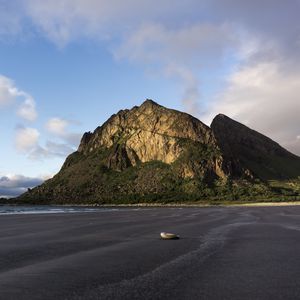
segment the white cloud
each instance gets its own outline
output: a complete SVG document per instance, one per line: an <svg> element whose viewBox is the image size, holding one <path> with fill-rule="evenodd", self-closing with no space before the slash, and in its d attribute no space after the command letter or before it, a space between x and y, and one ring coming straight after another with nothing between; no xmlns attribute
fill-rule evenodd
<svg viewBox="0 0 300 300"><path fill-rule="evenodd" d="M37 118L37 114L35 105L35 101L33 99L30 95L26 95L26 99L24 101L20 106L17 112L18 115L24 119L29 121L33 121Z"/></svg>
<svg viewBox="0 0 300 300"><path fill-rule="evenodd" d="M63 135L65 135L67 126L69 125L69 122L67 120L59 118L50 118L46 124L46 127L49 132L60 136Z"/></svg>
<svg viewBox="0 0 300 300"><path fill-rule="evenodd" d="M70 146L68 147L77 147L79 143L81 136L82 135L77 133L71 132L69 131L69 127L74 124L78 124L78 122L55 117L48 120L46 124L46 128L49 132L55 136L56 136L63 140L65 145L66 144Z"/></svg>
<svg viewBox="0 0 300 300"><path fill-rule="evenodd" d="M52 140L47 140L45 144L41 144L38 140L40 135L36 129L32 128L18 127L16 133L15 143L17 150L26 154L30 159L35 160L41 160L50 159L56 157L62 157L64 158L76 150L80 140L81 134L76 133L68 131L70 124L77 124L78 122L74 121L70 121L65 119L59 118L52 118L47 121L46 126L47 131L52 135Z"/></svg>
<svg viewBox="0 0 300 300"><path fill-rule="evenodd" d="M15 84L13 80L2 75L0 75L0 107L3 106L11 105L18 100L21 102L17 111L17 114L22 118L29 121L33 121L37 118L37 114L35 106L35 102L32 96L24 91L19 89Z"/></svg>
<svg viewBox="0 0 300 300"><path fill-rule="evenodd" d="M0 75L0 107L3 106L8 105L13 103L15 99L18 95L18 91L14 84L12 80L4 76Z"/></svg>
<svg viewBox="0 0 300 300"><path fill-rule="evenodd" d="M27 152L33 149L37 146L38 142L38 139L40 135L39 131L37 129L28 127L18 127L17 129L16 127L15 140L15 145L17 150L21 152Z"/></svg>
<svg viewBox="0 0 300 300"><path fill-rule="evenodd" d="M28 127L20 126L16 128L15 137L15 146L18 151L24 154L29 158L33 160L41 160L50 159L56 157L62 157L64 158L76 150L80 140L81 134L74 133L68 131L68 127L72 124L76 124L79 122L65 120L60 118L51 118L46 124L46 129L53 135L52 138L54 140L47 140L45 144L41 144L39 141L40 134L37 129ZM55 141L58 139L60 141Z"/></svg>

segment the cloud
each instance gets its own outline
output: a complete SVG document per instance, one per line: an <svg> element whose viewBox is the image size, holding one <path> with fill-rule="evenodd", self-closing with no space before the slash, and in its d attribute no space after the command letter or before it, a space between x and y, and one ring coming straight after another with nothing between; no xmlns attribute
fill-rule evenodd
<svg viewBox="0 0 300 300"><path fill-rule="evenodd" d="M78 122L74 121L67 120L62 118L55 117L50 119L49 119L47 123L46 124L46 129L52 134L57 137L58 137L64 141L64 143L69 145L69 147L77 147L79 143L81 136L82 135L77 133L71 132L69 131L69 127L74 124L78 124Z"/></svg>
<svg viewBox="0 0 300 300"><path fill-rule="evenodd" d="M60 136L60 135L64 135L66 131L66 129L68 125L68 121L60 118L53 118L49 119L46 125L46 127L48 130L50 132Z"/></svg>
<svg viewBox="0 0 300 300"><path fill-rule="evenodd" d="M231 51L241 56L237 58L236 64L259 60L269 60L280 53L286 57L299 57L300 36L299 31L300 21L298 12L300 7L299 0L291 0L286 3L280 0L255 0L251 1L229 0L196 0L178 1L164 0L159 6L148 0L129 0L125 2L121 0L73 0L55 1L29 0L24 3L24 14L32 23L37 31L62 48L72 41L84 38L96 40L105 40L109 45L114 44L115 56L142 65L147 70L150 65L158 71L159 76L165 76L177 80L182 88L182 98L187 110L195 112L203 110L201 103L201 76L209 71L202 67L210 65L211 70L217 71L224 68L223 57ZM258 39L263 44L258 48L256 44ZM297 60L289 62L293 65Z"/></svg>
<svg viewBox="0 0 300 300"><path fill-rule="evenodd" d="M208 108L208 113L202 117L208 124L216 113L223 113L246 124L251 127L271 137L285 146L295 153L300 154L300 141L298 137L300 134L300 103L299 99L300 91L300 70L297 72L290 72L285 69L285 66L281 66L279 62L263 62L253 65L246 65L237 70L231 76L228 80L227 87L211 104Z"/></svg>
<svg viewBox="0 0 300 300"><path fill-rule="evenodd" d="M191 25L173 29L161 24L155 24L151 23L140 27L126 36L121 47L116 52L116 57L125 57L134 62L139 61L145 63L149 63L158 62L166 64L178 61L188 66L193 66L196 61L198 66L212 63L206 60L210 58L213 52L218 59L222 59L223 49L229 42L234 40L226 25L222 25L209 23L198 23Z"/></svg>
<svg viewBox="0 0 300 300"><path fill-rule="evenodd" d="M21 102L19 105L17 112L18 116L19 116L25 120L30 121L34 121L37 117L37 113L36 111L34 98L29 94L24 91L19 89L15 84L13 80L2 75L0 75L0 107L12 105L17 100Z"/></svg>
<svg viewBox="0 0 300 300"><path fill-rule="evenodd" d="M52 141L47 141L45 145L46 146L42 146L38 145L29 153L29 158L35 160L42 160L51 158L55 157L59 157L66 158L70 153L74 152L75 149L68 144L66 143L56 143Z"/></svg>
<svg viewBox="0 0 300 300"><path fill-rule="evenodd" d="M0 75L0 107L1 107L12 104L17 96L18 96L18 91L14 84L12 80L4 76Z"/></svg>
<svg viewBox="0 0 300 300"><path fill-rule="evenodd" d="M16 128L15 135L15 145L17 150L21 152L26 152L30 151L36 147L38 143L38 139L40 135L39 131L37 129L28 127L27 127L20 126Z"/></svg>
<svg viewBox="0 0 300 300"><path fill-rule="evenodd" d="M26 10L26 14L41 32L60 47L62 47L75 40L82 37L93 38L105 40L120 35L127 32L145 22L150 22L172 21L174 17L182 16L189 13L190 9L189 4L197 3L197 0L187 0L183 3L180 1L165 0L158 5L154 5L152 0L129 0L125 1L121 0L66 0L60 1L50 0L46 1L40 0L27 0L25 6Z"/></svg>
<svg viewBox="0 0 300 300"><path fill-rule="evenodd" d="M65 158L71 153L75 151L80 139L80 135L78 134L69 133L62 137L62 142L56 142L51 140L47 140L45 144L39 144L39 138L40 134L37 130L33 128L23 127L16 128L15 145L17 150L22 153L26 154L30 159L35 160L41 160L50 159L56 157L60 157Z"/></svg>
<svg viewBox="0 0 300 300"><path fill-rule="evenodd" d="M279 0L254 0L250 1L230 0L225 0L221 1L215 0L210 0L210 3L208 7L208 13L214 13L215 20L231 20L236 24L253 33L261 38L268 38L264 41L272 40L276 40L285 51L293 51L298 47L297 42L299 39L299 23L300 25L299 14L300 4L299 0L291 0L287 2Z"/></svg>
<svg viewBox="0 0 300 300"><path fill-rule="evenodd" d="M74 133L68 131L68 127L72 124L78 124L74 121L68 121L64 119L58 118L51 118L46 124L46 128L52 135L52 139L46 141L43 145L39 140L40 136L40 132L36 129L30 127L18 126L15 131L15 146L18 151L26 155L33 160L41 160L50 159L56 157L62 157L64 158L76 150L80 140L81 134Z"/></svg>
<svg viewBox="0 0 300 300"><path fill-rule="evenodd" d="M0 197L14 197L19 195L27 191L28 188L32 188L43 183L44 179L45 178L36 178L28 177L21 175L6 175L8 176L4 176L0 177Z"/></svg>
<svg viewBox="0 0 300 300"><path fill-rule="evenodd" d="M37 118L37 114L35 106L35 102L31 96L30 95L26 95L26 99L24 101L20 106L17 112L18 115L24 119L29 121L33 121Z"/></svg>
<svg viewBox="0 0 300 300"><path fill-rule="evenodd" d="M238 59L232 72L225 78L223 90L218 93L207 107L207 112L201 115L205 122L210 122L214 115L221 112L226 114L271 137L294 153L300 155L300 142L298 138L300 125L299 117L300 113L300 103L299 99L300 89L300 42L300 21L298 13L300 8L300 1L292 0L287 3L280 1L265 0L261 1L256 0L245 2L234 0L225 0L221 2L213 0L210 6L214 8L216 20L231 19L238 29L240 44L236 51Z"/></svg>
<svg viewBox="0 0 300 300"><path fill-rule="evenodd" d="M49 119L45 126L47 130L52 136L51 140L47 140L45 144L41 144L38 140L40 133L35 129L31 128L27 128L21 127L17 128L16 141L16 146L18 150L26 154L30 159L35 160L41 160L50 159L56 157L60 157L64 158L71 153L75 151L78 146L81 136L81 134L70 132L69 129L70 125L79 123L75 121L71 121L64 119L58 117Z"/></svg>
<svg viewBox="0 0 300 300"><path fill-rule="evenodd" d="M125 37L121 46L115 50L115 55L117 59L127 59L135 63L139 63L143 65L147 68L152 67L160 74L168 78L174 78L178 80L183 87L183 92L182 99L188 111L195 114L198 114L198 104L201 94L199 89L200 83L201 73L217 66L222 65L226 56L232 45L236 43L236 36L231 32L226 24L219 25L203 23L176 29L170 29L165 26L157 24L150 24L143 26L129 35Z"/></svg>
<svg viewBox="0 0 300 300"><path fill-rule="evenodd" d="M182 97L182 102L187 112L197 116L201 111L199 101L201 98L200 84L199 79L194 71L184 66L177 63L170 63L163 71L166 75L168 77L174 78L178 79L183 88Z"/></svg>

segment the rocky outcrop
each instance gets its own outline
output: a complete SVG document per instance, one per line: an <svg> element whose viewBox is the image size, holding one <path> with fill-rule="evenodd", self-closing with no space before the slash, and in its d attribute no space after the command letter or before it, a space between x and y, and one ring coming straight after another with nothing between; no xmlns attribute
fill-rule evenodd
<svg viewBox="0 0 300 300"><path fill-rule="evenodd" d="M195 142L204 145L209 145L216 150L218 149L215 139L210 128L195 118L190 115L163 107L151 100L146 100L141 106L128 110L122 110L112 117L100 127L97 128L92 134L89 132L84 134L79 147L78 152L88 155L103 148L111 149L107 164L108 168L120 171L131 166L136 166L139 162L143 163L153 161L161 161L168 164L174 163L184 152L186 148L185 140ZM194 177L197 173L199 162L195 165L191 164L185 166L182 170L182 176L187 177ZM212 164L211 168L216 174L216 176L226 176L221 166L216 159Z"/></svg>
<svg viewBox="0 0 300 300"><path fill-rule="evenodd" d="M174 161L178 156L177 150L173 146L176 139L182 138L200 142L206 144L215 142L210 128L192 116L181 112L163 107L151 100L146 100L141 106L132 108L131 110L121 110L101 126L97 128L92 135L85 133L79 147L79 152L89 153L100 147L110 147L117 142L126 143L130 148L135 149L142 162L158 158L162 160L166 159L168 163ZM170 148L169 157L162 153L166 147ZM145 141L152 142L149 147ZM174 157L170 154L174 152Z"/></svg>

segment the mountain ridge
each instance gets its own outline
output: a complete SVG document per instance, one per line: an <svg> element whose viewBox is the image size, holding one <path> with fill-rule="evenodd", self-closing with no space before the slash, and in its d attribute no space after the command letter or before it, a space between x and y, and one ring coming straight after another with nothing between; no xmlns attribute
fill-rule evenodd
<svg viewBox="0 0 300 300"><path fill-rule="evenodd" d="M221 114L217 115L209 127L196 118L186 113L164 107L152 100L148 99L139 106L135 106L131 109L120 110L92 132L84 133L77 151L68 156L60 171L52 179L20 196L17 201L33 203L127 203L167 201L192 201L204 199L230 198L240 190L240 193L272 195L273 190L265 181L272 179L294 179L300 175L300 158L292 154L267 137Z"/></svg>

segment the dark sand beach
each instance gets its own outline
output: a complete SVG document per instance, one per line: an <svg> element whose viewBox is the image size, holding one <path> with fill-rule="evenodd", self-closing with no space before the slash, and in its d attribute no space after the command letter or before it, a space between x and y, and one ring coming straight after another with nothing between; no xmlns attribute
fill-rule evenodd
<svg viewBox="0 0 300 300"><path fill-rule="evenodd" d="M0 216L0 300L15 299L190 299L300 299L300 206L286 206L284 207L217 207L195 208L124 208L116 210L52 214L21 214ZM160 240L159 235L162 230L177 233L182 237L178 240L170 241Z"/></svg>

